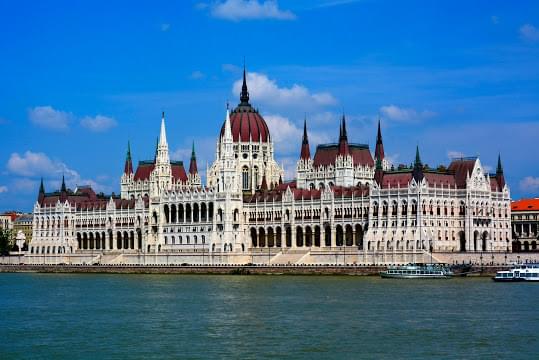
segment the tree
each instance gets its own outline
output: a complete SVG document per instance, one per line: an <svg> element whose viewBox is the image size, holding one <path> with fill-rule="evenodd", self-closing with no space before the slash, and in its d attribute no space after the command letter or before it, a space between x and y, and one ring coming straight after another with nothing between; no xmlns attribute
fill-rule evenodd
<svg viewBox="0 0 539 360"><path fill-rule="evenodd" d="M11 239L11 230L4 229L0 229L0 255L8 255L10 250L11 250L12 246L10 239Z"/></svg>

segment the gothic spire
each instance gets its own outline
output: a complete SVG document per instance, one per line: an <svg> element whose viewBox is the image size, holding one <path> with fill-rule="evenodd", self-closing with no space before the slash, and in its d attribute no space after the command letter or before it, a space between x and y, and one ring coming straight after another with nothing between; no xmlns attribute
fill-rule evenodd
<svg viewBox="0 0 539 360"><path fill-rule="evenodd" d="M45 192L43 180L43 177L41 177L40 187L39 190L39 194L44 194Z"/></svg>
<svg viewBox="0 0 539 360"><path fill-rule="evenodd" d="M198 171L197 169L197 165L196 158L194 141L193 140L192 148L192 152L190 161L189 172L191 175L195 175Z"/></svg>
<svg viewBox="0 0 539 360"><path fill-rule="evenodd" d="M413 174L413 178L419 183L423 178L424 177L423 172L423 165L421 161L419 150L418 146L416 146L416 154L414 164Z"/></svg>
<svg viewBox="0 0 539 360"><path fill-rule="evenodd" d="M249 105L249 94L246 81L246 69L245 64L244 62L243 75L243 79L242 90L240 96L240 105Z"/></svg>
<svg viewBox="0 0 539 360"><path fill-rule="evenodd" d="M67 190L65 182L65 178L63 174L62 178L61 191L62 192L66 192Z"/></svg>
<svg viewBox="0 0 539 360"><path fill-rule="evenodd" d="M338 153L340 155L347 155L349 154L349 150L347 136L346 128L345 115L343 114L342 118L340 136L339 140Z"/></svg>
<svg viewBox="0 0 539 360"><path fill-rule="evenodd" d="M378 120L378 129L376 142L375 153L375 159L378 159L383 160L385 156L383 143L381 131L381 127L380 118Z"/></svg>
<svg viewBox="0 0 539 360"><path fill-rule="evenodd" d="M41 181L39 191L38 198L38 202L41 204L45 196L45 192L43 180L43 177L41 177Z"/></svg>
<svg viewBox="0 0 539 360"><path fill-rule="evenodd" d="M128 175L133 173L133 168L131 154L130 147L130 143L128 140L128 146L125 163L124 168L124 174L126 174Z"/></svg>
<svg viewBox="0 0 539 360"><path fill-rule="evenodd" d="M160 146L166 146L168 147L166 136L165 121L165 115L163 111L162 113L161 126L160 130L159 143Z"/></svg>
<svg viewBox="0 0 539 360"><path fill-rule="evenodd" d="M496 173L497 174L503 174L503 169L501 161L501 156L499 153L498 158L497 166Z"/></svg>
<svg viewBox="0 0 539 360"><path fill-rule="evenodd" d="M422 163L421 160L418 146L416 146L416 152L414 164L414 167L422 167Z"/></svg>
<svg viewBox="0 0 539 360"><path fill-rule="evenodd" d="M304 120L304 129L301 149L300 158L306 160L310 158L310 151L307 132L306 117Z"/></svg>
<svg viewBox="0 0 539 360"><path fill-rule="evenodd" d="M500 191L504 188L505 184L505 179L503 171L503 169L501 161L501 156L499 153L498 158L498 162L496 172L496 179L500 188Z"/></svg>

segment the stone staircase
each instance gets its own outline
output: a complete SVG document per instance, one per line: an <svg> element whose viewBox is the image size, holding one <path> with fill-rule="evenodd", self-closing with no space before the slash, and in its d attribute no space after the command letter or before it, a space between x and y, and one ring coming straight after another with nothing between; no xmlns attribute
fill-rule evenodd
<svg viewBox="0 0 539 360"><path fill-rule="evenodd" d="M309 255L309 249L288 249L278 253L274 256L272 258L270 262L272 264L298 264L302 263L302 260Z"/></svg>

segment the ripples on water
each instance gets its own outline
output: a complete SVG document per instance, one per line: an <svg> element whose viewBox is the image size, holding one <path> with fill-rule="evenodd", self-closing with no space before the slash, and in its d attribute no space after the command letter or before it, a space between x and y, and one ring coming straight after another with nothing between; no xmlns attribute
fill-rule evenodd
<svg viewBox="0 0 539 360"><path fill-rule="evenodd" d="M439 280L392 280L373 277L325 276L221 276L181 275L112 275L0 274L0 359L25 358L72 359L180 358L185 359L214 358L247 359L272 358L332 359L390 358L539 358L539 311L537 307L539 284L497 284L486 278Z"/></svg>

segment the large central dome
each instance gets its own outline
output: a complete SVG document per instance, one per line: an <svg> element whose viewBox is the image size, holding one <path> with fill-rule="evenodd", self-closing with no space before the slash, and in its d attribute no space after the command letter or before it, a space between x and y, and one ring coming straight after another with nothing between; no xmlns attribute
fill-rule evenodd
<svg viewBox="0 0 539 360"><path fill-rule="evenodd" d="M240 96L240 103L230 114L231 130L234 142L270 142L270 134L268 126L263 118L256 109L253 108L249 102L249 94L247 89L245 68L244 70L242 90ZM224 123L221 129L221 136L224 136Z"/></svg>

